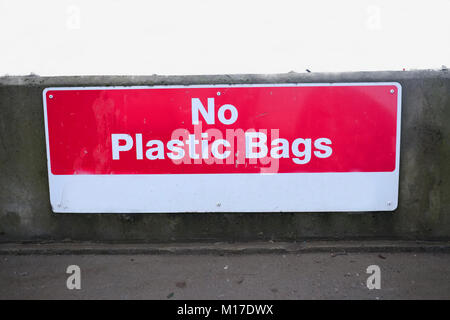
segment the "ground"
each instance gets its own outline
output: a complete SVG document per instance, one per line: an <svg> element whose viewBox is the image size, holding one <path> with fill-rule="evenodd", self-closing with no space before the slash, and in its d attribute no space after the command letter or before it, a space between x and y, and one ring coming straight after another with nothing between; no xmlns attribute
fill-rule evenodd
<svg viewBox="0 0 450 320"><path fill-rule="evenodd" d="M333 252L220 254L64 254L34 254L18 255L3 252L0 256L0 299L450 299L450 254L443 252ZM65 284L70 275L65 272L69 265L78 265L81 270L81 290L69 290ZM370 274L365 272L370 265L379 265L381 272L381 289L368 290L366 283Z"/></svg>

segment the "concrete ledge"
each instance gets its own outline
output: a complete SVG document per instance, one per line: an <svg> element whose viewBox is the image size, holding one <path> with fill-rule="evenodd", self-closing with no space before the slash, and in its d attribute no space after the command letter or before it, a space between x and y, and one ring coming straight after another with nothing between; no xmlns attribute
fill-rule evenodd
<svg viewBox="0 0 450 320"><path fill-rule="evenodd" d="M387 252L385 253L407 252L450 253L450 242L410 241L314 241L312 242L291 243L281 242L223 243L213 243L209 244L199 243L157 244L92 243L30 243L22 244L16 243L0 244L0 255L120 255L137 254L160 255L187 255L191 254L216 255L257 254L290 254L313 253L329 253L333 255L340 255L348 253Z"/></svg>
<svg viewBox="0 0 450 320"><path fill-rule="evenodd" d="M366 71L356 72L323 72L301 73L293 72L278 74L233 74L211 75L174 75L168 76L155 74L148 76L130 76L126 75L116 76L70 76L48 77L41 77L37 75L21 76L6 76L0 77L0 86L26 86L31 87L56 86L125 86L148 85L179 85L202 84L231 84L254 83L264 83L329 82L390 81L412 80L442 78L450 78L450 72L447 70L418 70L416 71L384 71L370 72Z"/></svg>

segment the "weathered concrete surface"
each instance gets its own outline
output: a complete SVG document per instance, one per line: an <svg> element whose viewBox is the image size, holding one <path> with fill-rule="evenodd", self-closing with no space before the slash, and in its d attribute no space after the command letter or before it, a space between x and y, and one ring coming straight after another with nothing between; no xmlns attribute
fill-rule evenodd
<svg viewBox="0 0 450 320"><path fill-rule="evenodd" d="M0 77L0 242L48 240L140 241L153 242L283 240L289 241L313 238L360 239L364 238L383 239L450 239L450 73L446 71L416 71L412 72L377 72L302 74L292 73L276 75L252 75L116 77ZM399 81L403 88L402 127L399 206L395 212L337 213L268 213L238 214L129 214L125 215L97 214L53 214L49 202L42 100L42 90L46 87L55 86L132 85L257 83L360 82L364 81Z"/></svg>
<svg viewBox="0 0 450 320"><path fill-rule="evenodd" d="M450 299L450 254L440 253L362 253L332 254L324 252L301 254L264 254L220 256L209 255L52 255L0 256L0 299L219 299ZM66 272L68 265L78 265L81 270L81 290L67 290L66 281L69 276ZM381 273L381 289L369 290L365 284L369 276L366 272L369 265L378 265Z"/></svg>
<svg viewBox="0 0 450 320"><path fill-rule="evenodd" d="M353 253L443 253L450 253L450 241L408 241L398 240L394 241L378 240L369 240L337 241L323 240L321 241L284 242L247 242L231 243L227 242L177 243L117 243L81 242L48 242L0 243L0 255L128 255L132 254L153 255L234 255L261 254L295 254L318 253L342 254Z"/></svg>

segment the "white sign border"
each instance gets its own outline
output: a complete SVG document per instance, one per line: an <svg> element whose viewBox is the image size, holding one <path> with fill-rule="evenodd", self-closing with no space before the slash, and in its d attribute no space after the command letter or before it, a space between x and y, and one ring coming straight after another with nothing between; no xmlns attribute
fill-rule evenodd
<svg viewBox="0 0 450 320"><path fill-rule="evenodd" d="M52 87L43 89L43 100L50 201L54 213L167 213L202 212L326 212L393 211L398 205L401 124L401 106L402 88L399 82L353 82L351 83L297 83L186 85L59 87ZM154 174L132 175L55 175L51 173L46 96L47 91L70 90L160 89L254 87L309 87L346 86L391 86L397 87L397 118L395 171L389 172L298 173L256 174ZM194 180L197 188L191 187Z"/></svg>

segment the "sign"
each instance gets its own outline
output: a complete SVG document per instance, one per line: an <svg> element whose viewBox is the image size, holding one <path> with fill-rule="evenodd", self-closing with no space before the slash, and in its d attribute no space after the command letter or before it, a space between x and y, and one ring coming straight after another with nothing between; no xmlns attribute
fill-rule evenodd
<svg viewBox="0 0 450 320"><path fill-rule="evenodd" d="M272 84L134 87L84 87L46 88L43 93L51 205L54 212L278 212L323 211L378 211L393 210L397 207L399 166L401 87L399 83L330 83L324 84Z"/></svg>

